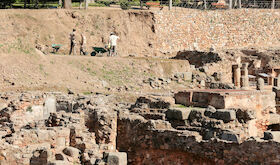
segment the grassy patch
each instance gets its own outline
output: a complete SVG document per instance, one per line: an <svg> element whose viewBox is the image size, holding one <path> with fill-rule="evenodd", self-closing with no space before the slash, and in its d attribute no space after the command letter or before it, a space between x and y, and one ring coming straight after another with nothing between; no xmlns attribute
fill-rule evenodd
<svg viewBox="0 0 280 165"><path fill-rule="evenodd" d="M175 107L178 108L187 108L187 107L181 104L175 104Z"/></svg>
<svg viewBox="0 0 280 165"><path fill-rule="evenodd" d="M96 76L96 72L91 70L91 68L87 68L87 70L91 76Z"/></svg>
<svg viewBox="0 0 280 165"><path fill-rule="evenodd" d="M103 67L101 70L101 74L100 77L106 81L112 84L112 85L116 85L118 86L129 83L129 81L130 83L132 78L135 73L127 67L125 65L124 67L115 69L107 69L107 67Z"/></svg>
<svg viewBox="0 0 280 165"><path fill-rule="evenodd" d="M91 95L93 93L89 91L86 91L82 93L85 95Z"/></svg>
<svg viewBox="0 0 280 165"><path fill-rule="evenodd" d="M23 42L21 38L18 38L17 41L8 45L8 53L11 53L12 50L14 50L18 52L22 52L26 54L33 54L35 50L34 48L33 48L29 45Z"/></svg>
<svg viewBox="0 0 280 165"><path fill-rule="evenodd" d="M44 69L44 65L43 64L39 64L39 68L40 72L44 74L46 76L49 74L47 73L46 73Z"/></svg>

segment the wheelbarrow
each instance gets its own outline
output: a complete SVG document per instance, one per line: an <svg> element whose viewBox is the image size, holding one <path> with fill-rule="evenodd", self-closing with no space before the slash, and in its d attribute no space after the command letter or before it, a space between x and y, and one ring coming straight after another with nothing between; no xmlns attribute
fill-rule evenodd
<svg viewBox="0 0 280 165"><path fill-rule="evenodd" d="M93 47L93 53L92 51L91 56L104 56L101 54L108 52L108 50L102 47Z"/></svg>
<svg viewBox="0 0 280 165"><path fill-rule="evenodd" d="M58 52L58 50L63 46L60 44L52 44L53 52L54 53Z"/></svg>

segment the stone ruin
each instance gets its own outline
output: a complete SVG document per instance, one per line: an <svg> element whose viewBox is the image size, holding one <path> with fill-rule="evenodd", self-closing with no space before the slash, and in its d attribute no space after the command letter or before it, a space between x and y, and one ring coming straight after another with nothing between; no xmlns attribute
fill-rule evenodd
<svg viewBox="0 0 280 165"><path fill-rule="evenodd" d="M0 164L44 164L48 165L73 164L84 164L88 165L101 164L117 165L134 164L257 164L279 164L280 138L280 116L277 112L276 105L279 93L266 90L209 89L202 89L198 90L187 90L168 95L160 95L156 96L148 95L139 97L135 103L118 102L116 96L99 94L85 95L68 95L60 93L0 93L0 121L1 127Z"/></svg>

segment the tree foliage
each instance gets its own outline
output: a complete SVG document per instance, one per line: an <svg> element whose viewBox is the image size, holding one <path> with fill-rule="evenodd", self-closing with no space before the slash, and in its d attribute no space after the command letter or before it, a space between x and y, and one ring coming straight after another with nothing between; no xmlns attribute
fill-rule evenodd
<svg viewBox="0 0 280 165"><path fill-rule="evenodd" d="M14 4L16 0L1 0L0 3L0 8L4 9L8 7L9 5L10 7L13 2Z"/></svg>

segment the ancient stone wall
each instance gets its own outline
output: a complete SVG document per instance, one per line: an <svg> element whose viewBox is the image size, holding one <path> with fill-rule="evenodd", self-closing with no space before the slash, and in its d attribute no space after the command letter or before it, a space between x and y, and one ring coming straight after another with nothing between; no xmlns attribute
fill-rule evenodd
<svg viewBox="0 0 280 165"><path fill-rule="evenodd" d="M278 152L280 151L279 144L274 142L262 142L254 140L249 140L239 144L213 140L214 141L202 141L198 134L190 131L180 131L173 129L167 128L159 130L153 128L153 124L142 118L125 114L127 115L121 116L118 122L118 130L117 147L119 151L127 151L129 164L148 164L152 162L154 164L229 164L251 164L256 163L279 164L279 156Z"/></svg>
<svg viewBox="0 0 280 165"><path fill-rule="evenodd" d="M155 25L155 30L158 40L158 47L161 52L174 52L182 50L209 50L211 47L217 49L233 49L247 47L265 47L276 46L280 44L279 40L280 34L280 28L279 24L280 20L280 16L278 11L272 12L269 10L242 9L238 10L225 10L205 11L195 10L179 9L172 12L158 11L154 14L156 22Z"/></svg>

